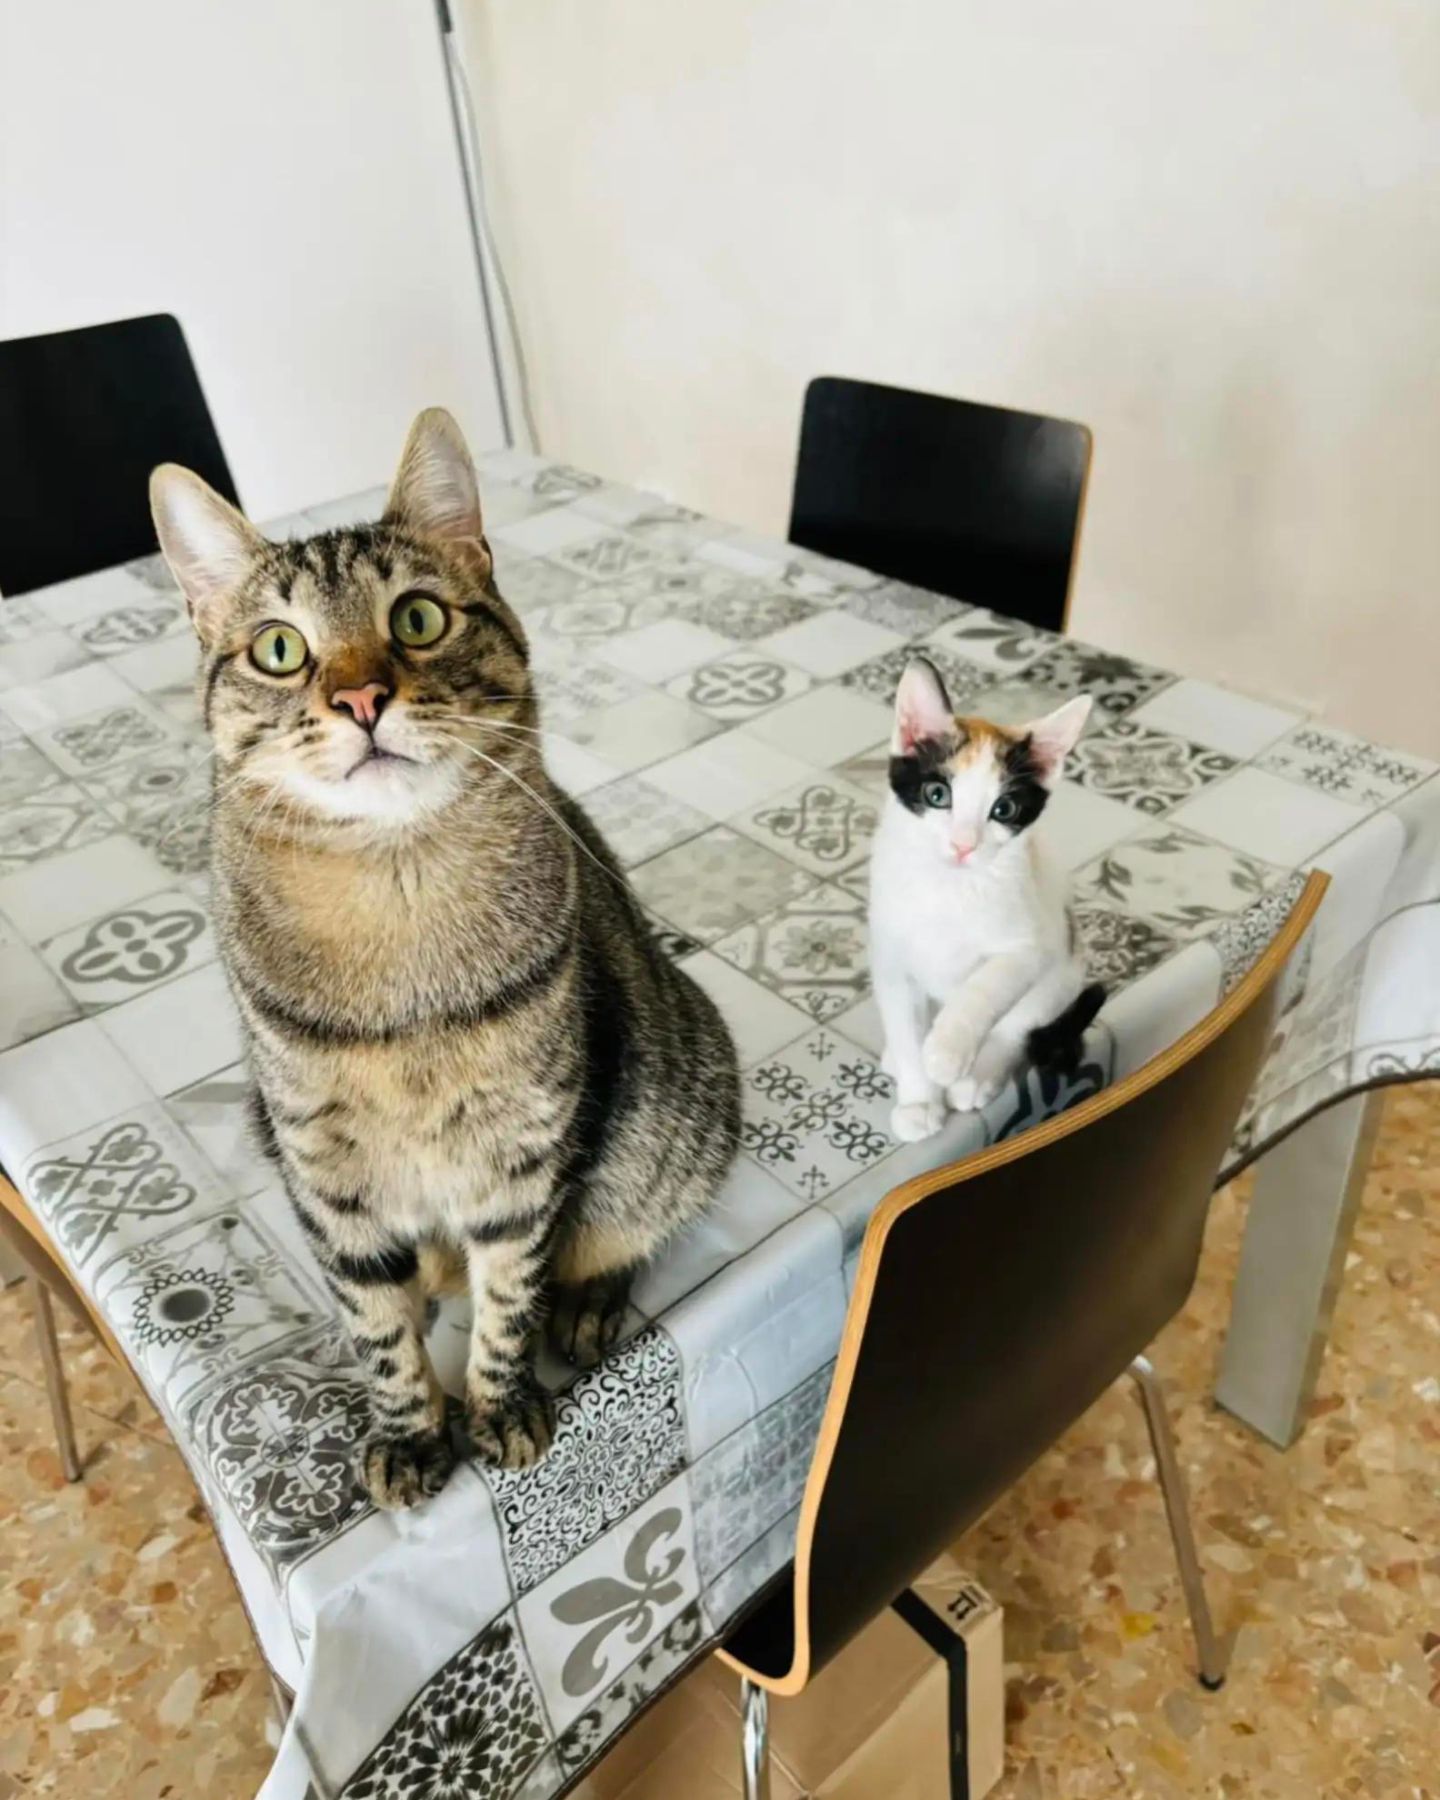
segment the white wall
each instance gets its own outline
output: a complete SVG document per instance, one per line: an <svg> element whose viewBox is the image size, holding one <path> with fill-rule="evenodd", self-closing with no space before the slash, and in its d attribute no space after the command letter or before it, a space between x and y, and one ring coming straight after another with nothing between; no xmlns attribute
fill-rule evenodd
<svg viewBox="0 0 1440 1800"><path fill-rule="evenodd" d="M1094 427L1097 451L1073 623L1076 633L1163 663L1318 707L1355 729L1440 754L1440 504L1440 11L1428 0L1006 0L688 0L467 0L463 12L487 145L496 228L516 295L545 448L759 527L783 528L802 387L817 371L861 375L1074 417Z"/></svg>
<svg viewBox="0 0 1440 1800"><path fill-rule="evenodd" d="M438 401L453 406L480 445L499 442L493 387L433 7L425 0L0 0L0 338L161 310L180 316L243 500L260 518L387 479L415 410Z"/></svg>

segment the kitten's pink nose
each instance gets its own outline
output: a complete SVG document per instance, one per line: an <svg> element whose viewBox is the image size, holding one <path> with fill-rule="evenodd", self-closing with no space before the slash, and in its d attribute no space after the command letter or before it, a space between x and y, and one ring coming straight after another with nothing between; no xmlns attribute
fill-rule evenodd
<svg viewBox="0 0 1440 1800"><path fill-rule="evenodd" d="M976 840L972 838L965 839L959 838L952 838L950 848L951 855L956 862L962 864L968 860L976 847Z"/></svg>
<svg viewBox="0 0 1440 1800"><path fill-rule="evenodd" d="M367 730L373 730L389 696L389 689L377 680L360 687L334 690L330 696L330 704L338 710L348 710L357 723Z"/></svg>

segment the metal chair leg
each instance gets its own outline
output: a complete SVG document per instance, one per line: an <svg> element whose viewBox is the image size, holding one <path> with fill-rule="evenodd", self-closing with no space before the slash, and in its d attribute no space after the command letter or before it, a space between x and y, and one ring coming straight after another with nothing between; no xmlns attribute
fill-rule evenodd
<svg viewBox="0 0 1440 1800"><path fill-rule="evenodd" d="M59 1348L49 1290L37 1276L31 1275L28 1279L45 1382L62 1468L68 1482L80 1480L82 1470L75 1437L64 1370Z"/></svg>
<svg viewBox="0 0 1440 1800"><path fill-rule="evenodd" d="M1216 1637L1195 1542L1184 1481L1168 1410L1156 1371L1146 1356L1137 1356L1129 1369L1140 1393L1166 1507L1174 1549L1197 1648L1202 1685L1213 1691L1223 1686L1229 1659L1229 1649L1222 1650Z"/></svg>
<svg viewBox="0 0 1440 1800"><path fill-rule="evenodd" d="M741 1683L742 1763L745 1800L770 1800L771 1794L768 1719L768 1691L743 1676Z"/></svg>

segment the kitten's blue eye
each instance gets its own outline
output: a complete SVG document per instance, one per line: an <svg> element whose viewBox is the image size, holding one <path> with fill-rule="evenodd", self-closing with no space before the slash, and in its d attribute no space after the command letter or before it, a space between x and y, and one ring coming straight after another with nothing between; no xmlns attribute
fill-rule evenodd
<svg viewBox="0 0 1440 1800"><path fill-rule="evenodd" d="M445 608L430 596L420 593L412 593L403 596L393 604L390 615L390 632L401 644L412 647L425 647L438 641L448 629L449 616Z"/></svg>
<svg viewBox="0 0 1440 1800"><path fill-rule="evenodd" d="M991 819L998 823L1005 824L1013 823L1019 812L1018 803L1011 796L1003 794L995 800L990 812Z"/></svg>
<svg viewBox="0 0 1440 1800"><path fill-rule="evenodd" d="M271 624L263 627L253 638L250 648L250 658L256 669L273 676L287 676L299 672L306 664L309 654L307 642L299 631L289 625Z"/></svg>
<svg viewBox="0 0 1440 1800"><path fill-rule="evenodd" d="M950 803L950 787L948 781L937 779L926 781L921 790L921 796L926 806L937 809L947 807Z"/></svg>

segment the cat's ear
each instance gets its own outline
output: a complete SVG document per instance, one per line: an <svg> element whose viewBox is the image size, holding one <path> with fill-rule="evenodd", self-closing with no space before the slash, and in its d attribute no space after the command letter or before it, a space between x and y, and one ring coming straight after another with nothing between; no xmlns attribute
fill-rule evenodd
<svg viewBox="0 0 1440 1800"><path fill-rule="evenodd" d="M476 471L460 428L448 410L434 406L420 413L412 426L387 500L386 515L419 537L449 541L484 541Z"/></svg>
<svg viewBox="0 0 1440 1800"><path fill-rule="evenodd" d="M897 690L895 708L895 725L892 740L892 754L907 755L919 742L944 738L954 733L954 718L941 676L931 663L922 658L915 658L905 668Z"/></svg>
<svg viewBox="0 0 1440 1800"><path fill-rule="evenodd" d="M1076 696L1048 714L1030 723L1024 730L1029 741L1032 759L1039 779L1048 787L1059 779L1066 758L1079 740L1093 705L1092 695Z"/></svg>
<svg viewBox="0 0 1440 1800"><path fill-rule="evenodd" d="M238 584L267 541L247 519L195 473L169 462L152 471L149 488L152 516L163 555L185 598L196 632L207 642L213 635L220 601Z"/></svg>

